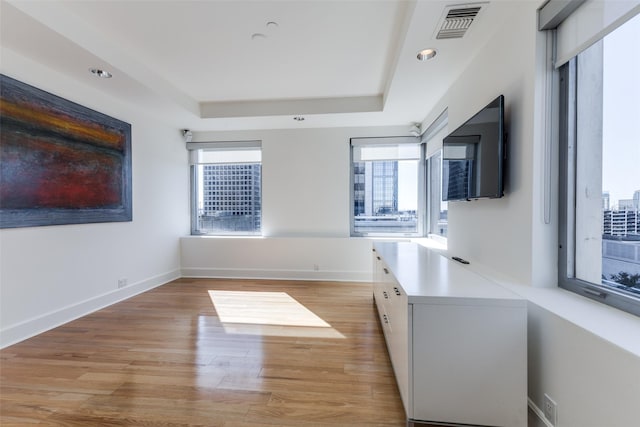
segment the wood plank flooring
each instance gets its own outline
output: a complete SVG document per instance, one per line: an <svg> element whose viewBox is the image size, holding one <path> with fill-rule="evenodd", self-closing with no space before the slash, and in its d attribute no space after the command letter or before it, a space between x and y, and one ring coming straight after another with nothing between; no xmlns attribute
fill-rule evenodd
<svg viewBox="0 0 640 427"><path fill-rule="evenodd" d="M0 425L115 426L133 425L154 426L269 427L278 426L320 427L331 426L405 426L405 417L373 304L371 285L359 283L201 279L180 279L87 316L0 351ZM261 311L258 319L249 312L256 303L242 305L242 292L260 298L260 292L277 292L294 299L285 304L301 304L299 318L291 315L286 323L268 316L283 310L299 312L287 305ZM230 301L213 292L213 302L233 314L226 322L221 320L209 294L209 291L236 291L241 298ZM310 312L327 324L304 323ZM264 305L273 304L273 299L265 298Z"/></svg>

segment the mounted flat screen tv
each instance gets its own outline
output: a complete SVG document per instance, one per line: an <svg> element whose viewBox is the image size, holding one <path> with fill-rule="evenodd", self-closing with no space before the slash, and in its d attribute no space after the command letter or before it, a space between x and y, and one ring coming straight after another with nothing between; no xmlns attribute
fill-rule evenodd
<svg viewBox="0 0 640 427"><path fill-rule="evenodd" d="M501 95L494 100L446 137L443 141L443 154L442 177L443 189L441 198L445 201L470 200L484 198L499 198L503 196L503 176L505 147L504 116L504 97Z"/></svg>

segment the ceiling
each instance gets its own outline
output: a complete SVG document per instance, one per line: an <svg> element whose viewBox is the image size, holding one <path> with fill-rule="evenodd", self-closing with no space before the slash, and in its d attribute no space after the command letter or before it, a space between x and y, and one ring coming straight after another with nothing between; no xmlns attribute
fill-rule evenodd
<svg viewBox="0 0 640 427"><path fill-rule="evenodd" d="M485 44L503 19L518 11L511 1L480 2L482 9L463 38L437 41L435 34L446 7L461 3L454 1L351 0L231 1L31 1L2 0L0 4L0 44L3 49L2 64L18 56L32 59L54 70L125 101L135 103L147 111L181 127L200 130L263 129L311 127L405 125L423 120L481 46ZM434 59L424 62L416 60L416 53L427 46L439 51ZM112 79L98 79L87 71L93 67L105 69L114 74ZM306 118L301 122L292 120L297 114Z"/></svg>

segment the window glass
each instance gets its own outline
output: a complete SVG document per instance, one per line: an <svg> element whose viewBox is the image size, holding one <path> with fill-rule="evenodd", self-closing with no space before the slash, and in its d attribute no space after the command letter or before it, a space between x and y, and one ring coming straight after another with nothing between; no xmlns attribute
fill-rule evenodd
<svg viewBox="0 0 640 427"><path fill-rule="evenodd" d="M448 202L442 200L442 151L440 150L428 159L429 169L429 222L429 233L436 236L447 237L448 223Z"/></svg>
<svg viewBox="0 0 640 427"><path fill-rule="evenodd" d="M566 110L562 118L566 121L563 132L566 168L563 183L566 187L563 214L565 223L561 231L561 255L566 253L566 260L561 258L561 286L640 315L640 142L637 129L640 116L640 61L636 55L630 55L632 40L640 40L640 15L632 19L580 54L561 70L566 89L563 93Z"/></svg>
<svg viewBox="0 0 640 427"><path fill-rule="evenodd" d="M448 233L448 202L443 201L443 173L445 172L443 168L443 141L448 132L448 111L444 110L438 117L427 129L423 135L423 139L426 143L426 152L428 171L428 216L428 234L432 237L446 238Z"/></svg>
<svg viewBox="0 0 640 427"><path fill-rule="evenodd" d="M629 40L640 41L640 14L632 20L612 33L603 40L603 111L602 146L602 199L601 204L602 214L602 278L605 285L628 291L640 297L640 142L637 123L640 119L640 61L636 55L629 55Z"/></svg>
<svg viewBox="0 0 640 427"><path fill-rule="evenodd" d="M261 153L259 148L241 150L225 149L208 150L204 149L196 150L192 157L196 158L192 165L192 234L260 234L261 228Z"/></svg>

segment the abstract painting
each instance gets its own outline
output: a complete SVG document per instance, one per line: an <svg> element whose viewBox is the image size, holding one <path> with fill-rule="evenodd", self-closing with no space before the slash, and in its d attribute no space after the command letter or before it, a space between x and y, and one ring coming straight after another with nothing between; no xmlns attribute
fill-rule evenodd
<svg viewBox="0 0 640 427"><path fill-rule="evenodd" d="M131 177L131 125L11 78L0 73L0 228L28 227L49 225L132 221Z"/></svg>

